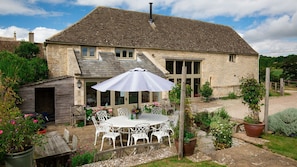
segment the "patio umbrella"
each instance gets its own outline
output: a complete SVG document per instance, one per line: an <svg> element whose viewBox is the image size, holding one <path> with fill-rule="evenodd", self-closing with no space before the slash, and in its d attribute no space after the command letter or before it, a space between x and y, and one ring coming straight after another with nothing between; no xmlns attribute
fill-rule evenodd
<svg viewBox="0 0 297 167"><path fill-rule="evenodd" d="M92 88L100 91L104 92L108 90L115 91L132 92L145 91L158 92L167 91L171 90L174 84L174 83L156 75L150 72L145 69L139 68L135 68L126 72L107 80L103 82L92 86Z"/></svg>

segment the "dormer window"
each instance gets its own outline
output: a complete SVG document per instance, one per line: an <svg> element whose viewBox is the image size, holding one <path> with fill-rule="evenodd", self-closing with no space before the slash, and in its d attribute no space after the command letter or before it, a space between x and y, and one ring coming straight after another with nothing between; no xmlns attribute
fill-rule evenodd
<svg viewBox="0 0 297 167"><path fill-rule="evenodd" d="M118 48L115 49L116 57L123 59L133 59L134 57L134 50L132 49Z"/></svg>
<svg viewBox="0 0 297 167"><path fill-rule="evenodd" d="M96 48L94 47L88 47L82 46L81 49L81 54L83 58L95 58Z"/></svg>

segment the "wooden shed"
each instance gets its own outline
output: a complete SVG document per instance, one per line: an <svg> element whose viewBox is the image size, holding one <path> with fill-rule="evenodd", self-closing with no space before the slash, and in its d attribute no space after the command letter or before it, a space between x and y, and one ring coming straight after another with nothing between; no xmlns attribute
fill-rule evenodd
<svg viewBox="0 0 297 167"><path fill-rule="evenodd" d="M30 113L34 112L48 115L49 121L53 121L55 124L64 123L70 122L70 107L74 105L74 78L70 76L63 76L65 77L60 77L46 80L38 82L25 85L20 88L18 93L23 100L22 104L18 106L22 112L26 113Z"/></svg>

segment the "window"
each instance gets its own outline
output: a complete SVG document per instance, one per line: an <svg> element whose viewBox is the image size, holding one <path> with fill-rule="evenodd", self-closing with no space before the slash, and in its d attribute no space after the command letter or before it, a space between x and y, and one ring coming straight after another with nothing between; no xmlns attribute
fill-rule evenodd
<svg viewBox="0 0 297 167"><path fill-rule="evenodd" d="M98 83L96 82L86 82L86 102L87 106L92 107L96 107L97 105L97 91L94 89L90 87L94 85Z"/></svg>
<svg viewBox="0 0 297 167"><path fill-rule="evenodd" d="M124 104L124 102L125 92L123 92L115 91L115 105L120 105Z"/></svg>
<svg viewBox="0 0 297 167"><path fill-rule="evenodd" d="M81 54L83 58L94 58L95 56L96 48L94 47L81 47Z"/></svg>
<svg viewBox="0 0 297 167"><path fill-rule="evenodd" d="M173 61L166 61L166 70L169 71L170 74L173 74L174 70L174 66Z"/></svg>
<svg viewBox="0 0 297 167"><path fill-rule="evenodd" d="M179 83L181 82L182 74L182 69L183 63L186 67L186 71L187 75L186 84L190 85L193 90L191 97L195 97L199 96L200 78L201 77L200 72L200 61L190 60L183 61L181 60L166 60L166 70L170 72L170 75L168 75L170 81L177 83Z"/></svg>
<svg viewBox="0 0 297 167"><path fill-rule="evenodd" d="M107 92L101 92L100 99L102 100L100 102L101 106L109 106L111 104L110 101L110 91L105 91Z"/></svg>
<svg viewBox="0 0 297 167"><path fill-rule="evenodd" d="M142 103L146 103L150 101L150 92L146 91L144 91L141 93L142 97Z"/></svg>
<svg viewBox="0 0 297 167"><path fill-rule="evenodd" d="M134 50L132 49L116 48L115 51L116 57L126 59L133 59L134 57L133 58L134 52Z"/></svg>
<svg viewBox="0 0 297 167"><path fill-rule="evenodd" d="M229 62L235 62L236 58L236 54L230 54L229 57Z"/></svg>

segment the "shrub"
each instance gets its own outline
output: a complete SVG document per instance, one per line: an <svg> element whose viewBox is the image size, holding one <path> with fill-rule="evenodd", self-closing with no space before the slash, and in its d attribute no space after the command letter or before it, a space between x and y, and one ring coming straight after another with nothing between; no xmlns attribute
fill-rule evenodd
<svg viewBox="0 0 297 167"><path fill-rule="evenodd" d="M210 130L213 137L214 145L217 150L228 148L230 148L232 145L232 130L234 125L235 124L226 119L221 118L219 115L214 115L210 125Z"/></svg>
<svg viewBox="0 0 297 167"><path fill-rule="evenodd" d="M232 131L234 124L235 123L230 122L230 117L226 110L224 108L220 108L213 113L213 117L211 119L210 127L210 131L214 138L213 141L214 141L214 145L217 150L228 148L230 148L232 145Z"/></svg>
<svg viewBox="0 0 297 167"><path fill-rule="evenodd" d="M206 112L208 111L202 111L204 112L199 112L194 114L193 116L194 118L194 122L197 126L198 127L202 130L207 132L208 134L209 130L209 129L211 121L212 116L211 113Z"/></svg>
<svg viewBox="0 0 297 167"><path fill-rule="evenodd" d="M268 119L268 129L276 133L284 134L287 136L293 135L297 133L297 108L289 108L285 110L275 114L269 116Z"/></svg>
<svg viewBox="0 0 297 167"><path fill-rule="evenodd" d="M73 156L71 160L71 164L73 167L80 166L86 164L92 163L94 158L94 153L87 152L85 153Z"/></svg>
<svg viewBox="0 0 297 167"><path fill-rule="evenodd" d="M237 95L233 92L230 92L228 95L228 99L237 99Z"/></svg>
<svg viewBox="0 0 297 167"><path fill-rule="evenodd" d="M230 116L226 110L224 109L226 108L220 108L214 112L214 116L213 117L217 115L219 117L223 119L230 120L231 117Z"/></svg>
<svg viewBox="0 0 297 167"><path fill-rule="evenodd" d="M206 99L204 100L208 102L210 99L209 99L213 92L213 90L210 86L210 82L206 81L208 82L205 82L205 83L202 87L200 91L202 96Z"/></svg>

